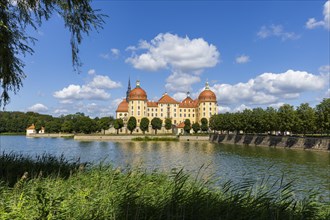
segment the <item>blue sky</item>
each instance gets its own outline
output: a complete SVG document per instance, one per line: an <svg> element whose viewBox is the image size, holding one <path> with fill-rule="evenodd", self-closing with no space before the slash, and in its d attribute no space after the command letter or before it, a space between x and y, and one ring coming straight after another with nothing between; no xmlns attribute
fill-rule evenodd
<svg viewBox="0 0 330 220"><path fill-rule="evenodd" d="M158 100L165 91L181 102L188 90L196 98L207 80L217 96L220 112L241 110L247 108L278 106L284 103L295 105L306 102L313 106L330 95L329 84L329 47L329 17L330 3L326 1L166 1L155 2L147 1L93 1L93 7L108 15L104 29L84 37L80 50L80 57L83 63L81 74L74 72L71 65L70 34L64 27L63 21L56 15L42 25L37 32L30 33L38 39L34 47L35 53L22 59L26 62L25 72L27 77L23 82L23 87L17 95L12 94L10 104L6 107L6 111L33 111L57 116L63 114L82 112L93 117L114 115L118 103L125 96L129 77L134 88L136 79L141 80L141 85L146 91L150 100Z"/></svg>

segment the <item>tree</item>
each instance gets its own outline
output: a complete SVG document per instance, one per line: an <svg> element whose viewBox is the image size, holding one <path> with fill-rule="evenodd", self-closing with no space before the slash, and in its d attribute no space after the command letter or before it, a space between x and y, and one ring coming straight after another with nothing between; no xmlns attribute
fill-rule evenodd
<svg viewBox="0 0 330 220"><path fill-rule="evenodd" d="M184 124L184 128L183 128L185 132L189 134L191 129L191 123L189 119L185 119Z"/></svg>
<svg viewBox="0 0 330 220"><path fill-rule="evenodd" d="M320 128L318 128L321 133L325 133L329 134L330 132L330 98L326 98L328 99L323 99L323 100L320 104L316 106L317 123L319 127Z"/></svg>
<svg viewBox="0 0 330 220"><path fill-rule="evenodd" d="M303 133L304 135L307 133L313 133L316 129L316 117L315 110L311 107L310 107L308 103L302 103L297 109L296 111L297 115L297 130L299 133Z"/></svg>
<svg viewBox="0 0 330 220"><path fill-rule="evenodd" d="M172 127L172 122L170 118L166 118L165 121L165 128L166 130L170 130Z"/></svg>
<svg viewBox="0 0 330 220"><path fill-rule="evenodd" d="M97 120L97 122L99 126L99 128L103 130L103 131L105 135L105 131L109 129L111 124L112 124L114 119L112 118L114 117L102 117L101 119Z"/></svg>
<svg viewBox="0 0 330 220"><path fill-rule="evenodd" d="M198 132L201 128L200 124L197 122L196 122L192 124L192 128L195 134L198 133Z"/></svg>
<svg viewBox="0 0 330 220"><path fill-rule="evenodd" d="M144 117L143 119L142 117L140 124L140 128L143 133L144 135L146 130L147 131L149 127L149 124L150 122L148 118Z"/></svg>
<svg viewBox="0 0 330 220"><path fill-rule="evenodd" d="M265 111L266 122L266 127L265 129L271 133L280 130L278 124L278 117L277 110L275 108L271 107L267 107L267 109Z"/></svg>
<svg viewBox="0 0 330 220"><path fill-rule="evenodd" d="M21 58L27 54L33 54L34 52L30 45L35 43L36 39L27 34L27 30L31 28L35 30L41 25L44 20L48 20L52 14L56 14L60 16L64 19L65 26L71 33L71 37L70 41L72 54L72 62L74 70L79 72L79 68L82 64L78 56L79 52L78 46L81 43L83 34L88 34L94 29L98 30L103 26L105 15L99 14L99 10L95 10L91 8L90 0L82 0L78 1L74 0L58 1L41 0L15 1L4 0L0 2L0 82L2 89L2 93L0 99L0 106L5 106L10 101L9 91L17 93L22 86L22 80L26 77L23 70L25 65Z"/></svg>
<svg viewBox="0 0 330 220"><path fill-rule="evenodd" d="M278 110L278 119L280 131L283 132L287 131L291 132L295 129L294 128L296 121L296 113L293 106L292 106L288 104L283 104Z"/></svg>
<svg viewBox="0 0 330 220"><path fill-rule="evenodd" d="M128 121L127 124L127 128L130 132L131 135L132 133L137 126L137 122L135 117L133 116L131 116Z"/></svg>
<svg viewBox="0 0 330 220"><path fill-rule="evenodd" d="M117 134L119 134L119 129L121 129L124 125L123 119L119 118L117 119L115 119L114 124L113 124L115 129L117 130Z"/></svg>
<svg viewBox="0 0 330 220"><path fill-rule="evenodd" d="M208 126L208 120L206 118L202 118L201 121L201 126L200 127L203 132L207 132L209 127Z"/></svg>
<svg viewBox="0 0 330 220"><path fill-rule="evenodd" d="M73 131L73 122L71 120L67 120L66 122L65 120L61 127L61 131L67 133L72 133Z"/></svg>
<svg viewBox="0 0 330 220"><path fill-rule="evenodd" d="M160 130L162 126L162 120L160 118L156 117L151 120L151 125L154 130L155 130L155 134L157 134L157 130Z"/></svg>

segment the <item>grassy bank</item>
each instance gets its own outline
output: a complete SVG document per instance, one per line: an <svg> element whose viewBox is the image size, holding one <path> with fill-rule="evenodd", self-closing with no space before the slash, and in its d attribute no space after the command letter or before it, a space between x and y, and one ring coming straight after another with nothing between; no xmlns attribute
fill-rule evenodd
<svg viewBox="0 0 330 220"><path fill-rule="evenodd" d="M0 133L0 137L2 135L26 135L26 132L2 132L4 133Z"/></svg>
<svg viewBox="0 0 330 220"><path fill-rule="evenodd" d="M239 184L232 184L230 181L216 188L209 179L197 177L193 178L180 171L165 174L154 172L148 172L138 169L120 169L107 165L102 165L86 167L60 159L60 164L53 163L54 158L46 155L38 159L33 163L26 164L26 160L31 160L20 156L4 155L0 158L2 165L6 165L7 160L26 166L14 175L22 177L11 187L3 182L0 188L0 219L7 219L329 219L329 204L319 204L311 197L298 201L293 197L290 183L286 184L280 181L275 184L271 190L263 185L256 186L254 182L246 181ZM39 172L46 169L48 174L32 175L29 173ZM70 174L61 175L62 170L71 170ZM4 170L9 169L14 163L10 162ZM0 174L6 175L6 172Z"/></svg>
<svg viewBox="0 0 330 220"><path fill-rule="evenodd" d="M138 137L130 139L133 141L179 141L179 139L178 138L164 137L155 137L146 136L142 137Z"/></svg>

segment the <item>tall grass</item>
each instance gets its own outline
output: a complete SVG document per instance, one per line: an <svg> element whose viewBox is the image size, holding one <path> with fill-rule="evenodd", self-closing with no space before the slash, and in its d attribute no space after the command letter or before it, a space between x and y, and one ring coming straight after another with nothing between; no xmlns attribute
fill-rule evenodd
<svg viewBox="0 0 330 220"><path fill-rule="evenodd" d="M123 169L115 168L110 165L96 165L83 170L77 170L76 163L71 168L75 170L67 179L58 174L58 169L53 169L56 175L38 176L27 178L22 177L11 188L3 184L0 188L0 219L330 219L329 204L320 204L311 196L301 200L296 200L293 195L291 183L284 183L281 178L268 189L267 179L257 186L253 181L248 180L235 184L229 181L220 186L214 185L211 179L198 176L194 178L180 170L167 174L155 172L147 172L138 168L131 168ZM49 163L45 157L44 163ZM19 157L23 162L25 158ZM18 159L14 160L19 163Z"/></svg>

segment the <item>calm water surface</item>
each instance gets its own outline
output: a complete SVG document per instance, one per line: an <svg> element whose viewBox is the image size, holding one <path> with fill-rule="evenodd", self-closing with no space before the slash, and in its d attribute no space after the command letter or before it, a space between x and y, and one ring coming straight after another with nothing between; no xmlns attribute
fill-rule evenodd
<svg viewBox="0 0 330 220"><path fill-rule="evenodd" d="M80 158L82 162L90 162L97 163L101 161L110 162L116 166L139 166L143 168L151 170L155 169L165 171L169 171L174 168L178 169L183 168L193 175L197 173L201 166L208 166L203 171L204 176L212 175L220 181L231 180L238 182L246 178L258 180L268 175L272 175L274 180L280 178L283 174L286 181L293 180L296 191L298 196L309 190L313 190L318 191L321 195L320 200L330 201L330 154L326 152L309 151L260 147L227 145L204 142L126 142L76 141L72 139L58 138L30 138L23 136L0 136L0 148L1 152L15 152L33 156L40 154L47 153L58 156L63 154L69 159L76 159Z"/></svg>

